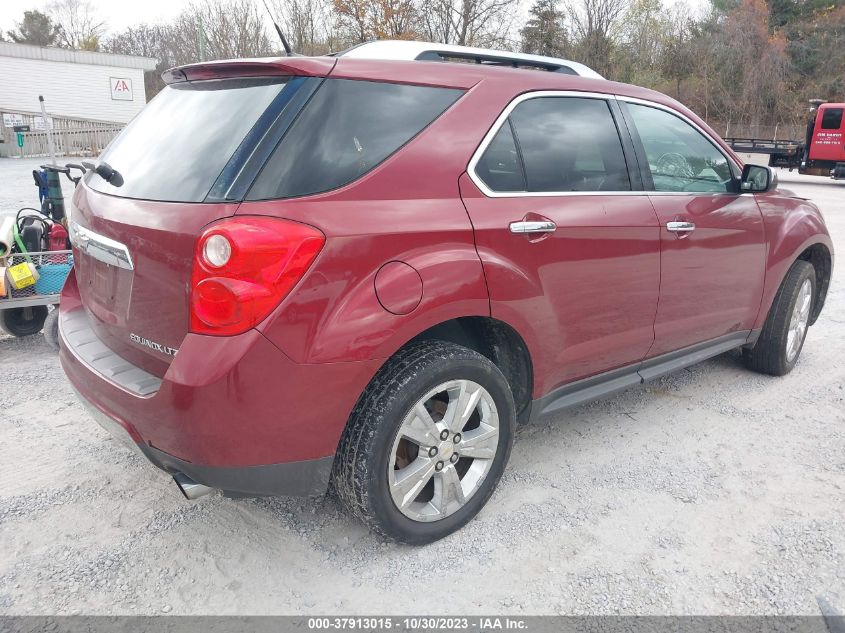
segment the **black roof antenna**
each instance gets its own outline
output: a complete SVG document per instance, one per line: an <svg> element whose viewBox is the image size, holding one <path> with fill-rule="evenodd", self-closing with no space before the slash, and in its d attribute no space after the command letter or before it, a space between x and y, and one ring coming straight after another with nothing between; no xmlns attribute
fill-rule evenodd
<svg viewBox="0 0 845 633"><path fill-rule="evenodd" d="M284 36L280 27L276 21L274 17L267 4L266 0L262 0L265 9L271 18L271 20L280 39L284 49L287 56L292 56L293 52L291 47Z"/></svg>

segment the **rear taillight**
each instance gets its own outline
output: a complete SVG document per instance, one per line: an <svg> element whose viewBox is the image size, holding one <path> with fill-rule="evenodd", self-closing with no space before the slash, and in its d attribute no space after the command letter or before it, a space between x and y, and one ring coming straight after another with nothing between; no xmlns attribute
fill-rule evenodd
<svg viewBox="0 0 845 633"><path fill-rule="evenodd" d="M245 217L221 221L208 228L200 237L196 246L193 267L191 293L191 332L218 335L232 335L242 333L262 321L281 301L301 278L314 260L324 244L324 235L315 228L292 221L259 217Z"/></svg>

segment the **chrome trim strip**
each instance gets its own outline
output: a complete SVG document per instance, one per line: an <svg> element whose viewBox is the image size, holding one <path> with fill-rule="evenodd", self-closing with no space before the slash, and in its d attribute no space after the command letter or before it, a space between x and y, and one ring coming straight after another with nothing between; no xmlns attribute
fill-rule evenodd
<svg viewBox="0 0 845 633"><path fill-rule="evenodd" d="M132 259L128 249L125 245L105 236L100 235L71 221L70 226L70 240L74 247L96 259L110 265L127 270L134 270Z"/></svg>
<svg viewBox="0 0 845 633"><path fill-rule="evenodd" d="M712 137L693 121L681 113L661 104L642 99L605 93L567 90L546 90L525 93L514 98L499 116L482 140L469 162L467 169L467 174L473 182L486 197L495 198L556 197L579 196L640 196L644 195L655 196L702 196L739 195L728 192L669 192L647 191L584 191L538 192L519 191L515 192L497 192L490 189L476 173L476 168L483 154L511 113L519 104L530 99L548 97L575 97L601 99L607 101L613 100L630 102L655 107L677 116L691 125L702 134L728 161L739 169L740 167L733 159L726 155L720 147L712 141Z"/></svg>
<svg viewBox="0 0 845 633"><path fill-rule="evenodd" d="M476 168L483 154L511 113L517 106L527 100L548 97L574 97L600 99L607 101L615 99L615 95L609 94L581 91L544 90L526 93L519 95L510 102L496 120L493 125L484 137L469 162L467 172L470 178L485 196L493 198L538 197L551 197L581 195L630 195L632 191L620 192L496 192L490 189L476 173Z"/></svg>

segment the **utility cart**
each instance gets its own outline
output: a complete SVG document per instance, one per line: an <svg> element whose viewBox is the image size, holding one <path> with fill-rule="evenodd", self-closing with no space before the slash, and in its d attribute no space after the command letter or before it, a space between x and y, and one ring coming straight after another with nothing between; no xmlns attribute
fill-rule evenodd
<svg viewBox="0 0 845 633"><path fill-rule="evenodd" d="M19 210L15 216L0 217L0 328L15 337L31 336L43 330L46 341L53 349L58 349L58 307L61 290L73 264L73 257L68 238L66 217L60 179L62 173L76 186L87 169L83 165L70 164L63 166L56 165L54 156L52 163L32 172L39 193L40 209L26 207Z"/></svg>
<svg viewBox="0 0 845 633"><path fill-rule="evenodd" d="M28 253L14 253L5 257L0 257L0 267L6 271L24 264L28 264L27 268L35 273L32 283L21 289L15 288L8 277L4 280L5 290L4 296L0 296L0 327L10 335L20 337L33 335L43 330L45 339L51 347L58 348L57 313L55 309L59 302L60 291L73 264L73 256L70 250L53 251Z"/></svg>
<svg viewBox="0 0 845 633"><path fill-rule="evenodd" d="M66 216L60 175L64 174L76 187L87 170L89 163L58 165L51 131L48 125L47 136L51 162L32 172L39 198L40 208L24 207L13 216L0 216L0 327L13 336L20 337L33 335L43 330L46 341L53 349L58 349L58 306L62 288L73 265L73 257L67 232L68 220ZM38 96L44 120L48 120L43 96Z"/></svg>

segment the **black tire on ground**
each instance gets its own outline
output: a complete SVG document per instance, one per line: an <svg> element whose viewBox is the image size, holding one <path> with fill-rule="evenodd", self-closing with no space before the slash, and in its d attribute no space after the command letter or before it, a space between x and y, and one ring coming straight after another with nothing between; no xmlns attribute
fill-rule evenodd
<svg viewBox="0 0 845 633"><path fill-rule="evenodd" d="M53 350L58 351L59 347L58 319L59 313L58 306L50 311L43 324L43 335L46 342Z"/></svg>
<svg viewBox="0 0 845 633"><path fill-rule="evenodd" d="M9 334L16 337L22 337L34 335L41 331L48 312L47 306L30 306L32 307L14 308L0 310L0 327Z"/></svg>
<svg viewBox="0 0 845 633"><path fill-rule="evenodd" d="M505 377L489 359L470 349L443 341L432 340L413 344L400 351L385 364L364 392L352 414L340 442L333 469L333 486L339 498L349 511L375 531L394 540L414 545L430 543L458 530L471 520L489 500L503 472L511 451L516 414L511 390ZM460 509L442 519L427 522L414 520L399 511L391 496L388 479L388 468L395 439L404 418L422 397L441 384L451 380L470 380L483 387L492 398L499 416L499 435L493 463L479 487Z"/></svg>
<svg viewBox="0 0 845 633"><path fill-rule="evenodd" d="M798 260L793 264L783 281L773 302L759 338L753 348L743 350L743 359L747 367L755 371L776 376L783 376L793 369L799 358L808 327L804 329L798 350L790 361L787 352L787 343L791 318L801 287L807 279L811 285L811 295L810 312L815 303L816 295L816 277L814 268L808 261Z"/></svg>

